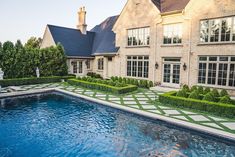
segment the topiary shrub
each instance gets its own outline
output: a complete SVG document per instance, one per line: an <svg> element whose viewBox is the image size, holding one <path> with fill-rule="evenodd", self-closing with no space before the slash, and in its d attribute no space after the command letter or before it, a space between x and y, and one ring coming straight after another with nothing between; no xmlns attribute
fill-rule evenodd
<svg viewBox="0 0 235 157"><path fill-rule="evenodd" d="M191 91L190 90L188 85L183 85L182 89L186 91L187 92Z"/></svg>
<svg viewBox="0 0 235 157"><path fill-rule="evenodd" d="M181 97L185 97L186 99L187 95L187 92L185 90L181 90L177 92L176 96Z"/></svg>
<svg viewBox="0 0 235 157"><path fill-rule="evenodd" d="M190 91L192 92L198 89L199 88L195 85L193 86L192 86Z"/></svg>
<svg viewBox="0 0 235 157"><path fill-rule="evenodd" d="M211 91L209 87L206 87L203 93L204 94L206 94L210 92Z"/></svg>
<svg viewBox="0 0 235 157"><path fill-rule="evenodd" d="M122 77L119 77L118 80L120 82L122 82L123 78L122 80Z"/></svg>
<svg viewBox="0 0 235 157"><path fill-rule="evenodd" d="M148 88L148 81L146 80L143 81L143 86L144 88Z"/></svg>
<svg viewBox="0 0 235 157"><path fill-rule="evenodd" d="M199 86L197 90L199 94L203 94L204 90L202 86Z"/></svg>
<svg viewBox="0 0 235 157"><path fill-rule="evenodd" d="M227 95L226 95L222 97L219 102L221 103L230 104L231 102L231 100L229 96Z"/></svg>
<svg viewBox="0 0 235 157"><path fill-rule="evenodd" d="M224 89L222 89L220 93L220 97L229 96L228 92Z"/></svg>
<svg viewBox="0 0 235 157"><path fill-rule="evenodd" d="M208 101L215 102L215 98L212 92L209 93L208 93L204 96L203 100Z"/></svg>
<svg viewBox="0 0 235 157"><path fill-rule="evenodd" d="M136 85L138 86L139 83L138 80L134 79L134 83L133 81L134 85Z"/></svg>
<svg viewBox="0 0 235 157"><path fill-rule="evenodd" d="M127 80L126 78L123 78L122 83L126 84Z"/></svg>
<svg viewBox="0 0 235 157"><path fill-rule="evenodd" d="M148 88L150 88L154 86L154 85L153 81L149 81L148 86Z"/></svg>
<svg viewBox="0 0 235 157"><path fill-rule="evenodd" d="M189 98L194 99L200 99L199 92L197 91L193 91L189 96Z"/></svg>
<svg viewBox="0 0 235 157"><path fill-rule="evenodd" d="M218 90L217 89L213 89L212 92L213 96L215 97L219 97L220 96Z"/></svg>

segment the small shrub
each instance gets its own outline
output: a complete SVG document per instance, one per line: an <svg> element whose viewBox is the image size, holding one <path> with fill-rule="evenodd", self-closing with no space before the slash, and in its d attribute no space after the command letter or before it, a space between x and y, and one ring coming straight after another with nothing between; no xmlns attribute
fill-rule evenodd
<svg viewBox="0 0 235 157"><path fill-rule="evenodd" d="M186 91L187 92L191 91L190 90L188 85L183 85L182 89Z"/></svg>
<svg viewBox="0 0 235 157"><path fill-rule="evenodd" d="M149 83L148 87L150 88L154 86L154 85L153 81L149 81L148 85Z"/></svg>
<svg viewBox="0 0 235 157"><path fill-rule="evenodd" d="M122 82L123 78L122 80L122 77L119 77L118 80L120 82Z"/></svg>
<svg viewBox="0 0 235 157"><path fill-rule="evenodd" d="M213 102L215 102L215 98L212 92L209 93L208 93L204 96L203 100Z"/></svg>
<svg viewBox="0 0 235 157"><path fill-rule="evenodd" d="M213 96L215 97L219 97L220 96L218 90L217 89L213 89L212 92Z"/></svg>
<svg viewBox="0 0 235 157"><path fill-rule="evenodd" d="M112 75L111 79L114 83L115 81L115 77L113 76Z"/></svg>
<svg viewBox="0 0 235 157"><path fill-rule="evenodd" d="M122 82L126 84L127 80L126 78L123 78Z"/></svg>
<svg viewBox="0 0 235 157"><path fill-rule="evenodd" d="M220 97L229 96L228 92L224 89L222 91L221 89L220 96Z"/></svg>
<svg viewBox="0 0 235 157"><path fill-rule="evenodd" d="M199 94L203 94L204 90L202 86L199 86L197 90Z"/></svg>
<svg viewBox="0 0 235 157"><path fill-rule="evenodd" d="M230 104L231 102L231 100L229 96L227 95L226 95L222 97L219 102L221 103Z"/></svg>
<svg viewBox="0 0 235 157"><path fill-rule="evenodd" d="M177 92L176 96L181 97L185 97L186 99L187 95L187 92L185 90L181 90Z"/></svg>
<svg viewBox="0 0 235 157"><path fill-rule="evenodd" d="M134 81L134 85L139 86L139 81L135 79Z"/></svg>
<svg viewBox="0 0 235 157"><path fill-rule="evenodd" d="M146 80L143 81L143 86L144 88L148 88L148 81Z"/></svg>
<svg viewBox="0 0 235 157"><path fill-rule="evenodd" d="M196 85L195 85L191 87L191 92L192 92L198 89Z"/></svg>
<svg viewBox="0 0 235 157"><path fill-rule="evenodd" d="M196 91L192 92L189 96L189 98L194 99L200 99L200 96L198 91Z"/></svg>
<svg viewBox="0 0 235 157"><path fill-rule="evenodd" d="M206 87L203 93L204 94L206 94L210 92L211 91L209 87Z"/></svg>

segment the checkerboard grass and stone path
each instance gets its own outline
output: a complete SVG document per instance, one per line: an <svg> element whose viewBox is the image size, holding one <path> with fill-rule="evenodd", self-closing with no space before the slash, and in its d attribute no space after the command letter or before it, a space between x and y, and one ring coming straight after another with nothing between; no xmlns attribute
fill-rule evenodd
<svg viewBox="0 0 235 157"><path fill-rule="evenodd" d="M205 126L212 128L221 130L235 134L235 119L228 119L209 115L192 111L184 110L163 105L159 102L154 104L150 101L157 100L158 102L158 97L161 92L144 89L139 90L135 92L125 95L115 95L99 91L81 88L62 83L54 83L50 84L28 85L20 87L22 91L50 88L57 88L61 89L75 93L102 100L121 105L137 109L172 118L197 124Z"/></svg>

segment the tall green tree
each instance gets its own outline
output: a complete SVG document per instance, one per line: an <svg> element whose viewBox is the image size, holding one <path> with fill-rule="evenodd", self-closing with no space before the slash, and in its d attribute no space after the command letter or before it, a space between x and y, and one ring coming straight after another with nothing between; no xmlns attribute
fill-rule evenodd
<svg viewBox="0 0 235 157"><path fill-rule="evenodd" d="M4 72L7 77L11 78L13 77L14 65L14 57L15 51L14 44L12 42L8 41L4 43L3 46L3 53L2 62L3 66L2 64L3 68L2 66Z"/></svg>
<svg viewBox="0 0 235 157"><path fill-rule="evenodd" d="M40 38L32 37L26 42L25 47L26 48L40 48L41 42L42 44L42 39Z"/></svg>
<svg viewBox="0 0 235 157"><path fill-rule="evenodd" d="M0 41L0 68L2 68L2 62L3 60L2 61L3 57L2 59L3 55L2 43Z"/></svg>

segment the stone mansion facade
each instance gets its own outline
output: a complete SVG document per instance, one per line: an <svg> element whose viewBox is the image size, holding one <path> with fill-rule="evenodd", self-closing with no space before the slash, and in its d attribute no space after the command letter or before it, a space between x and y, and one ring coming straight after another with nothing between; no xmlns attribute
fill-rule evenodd
<svg viewBox="0 0 235 157"><path fill-rule="evenodd" d="M69 73L83 76L90 72L100 73L105 78L109 78L112 76L119 76L152 80L158 85L169 87L179 88L182 84L207 86L227 89L235 93L235 0L128 0L125 6L119 16L110 17L89 31L86 30L86 13L85 8L81 8L79 12L79 25L74 29L48 25L43 38L42 48L54 45L59 42L64 46L66 54L68 58Z"/></svg>

